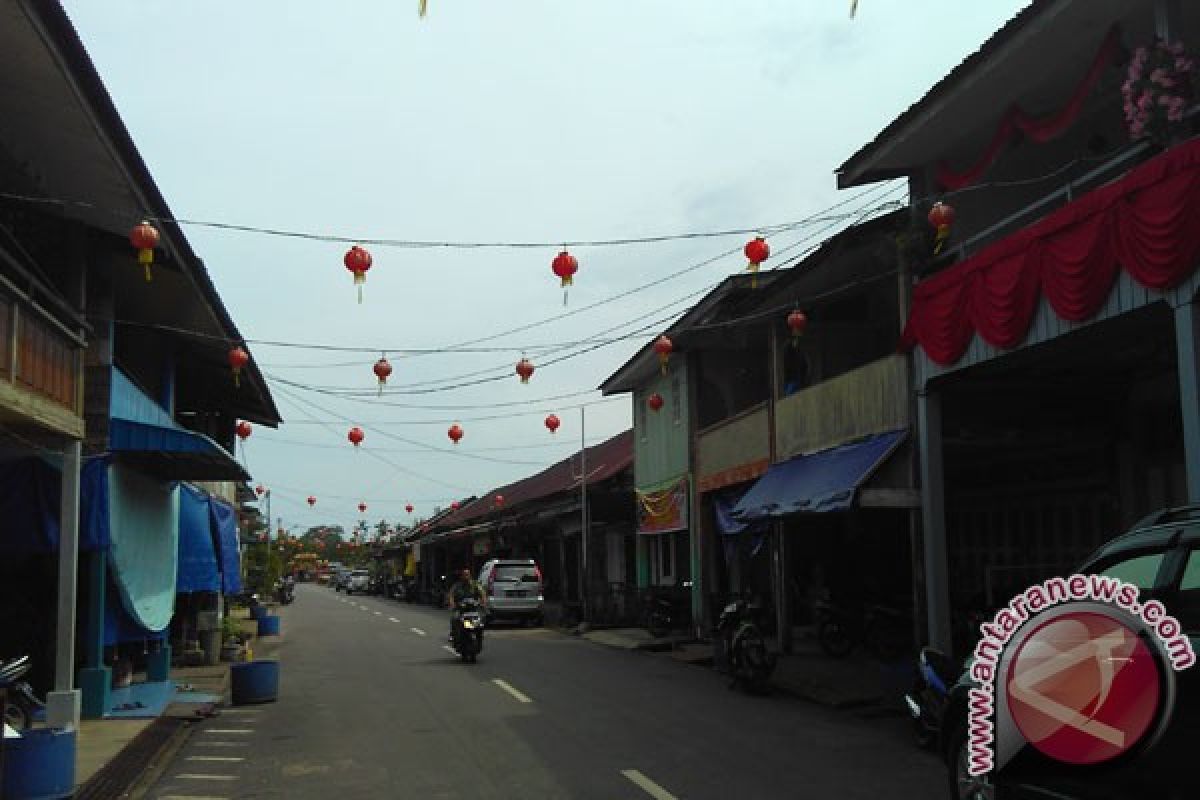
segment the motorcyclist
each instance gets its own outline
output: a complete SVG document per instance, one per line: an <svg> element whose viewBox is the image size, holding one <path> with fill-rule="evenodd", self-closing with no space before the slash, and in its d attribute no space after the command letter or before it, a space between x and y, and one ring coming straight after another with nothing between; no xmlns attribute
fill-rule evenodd
<svg viewBox="0 0 1200 800"><path fill-rule="evenodd" d="M457 580L450 588L447 595L447 605L452 611L450 633L450 641L453 641L455 626L459 618L459 606L463 600L473 597L479 601L481 613L486 609L486 597L481 585L473 579L470 570L464 567L459 571Z"/></svg>

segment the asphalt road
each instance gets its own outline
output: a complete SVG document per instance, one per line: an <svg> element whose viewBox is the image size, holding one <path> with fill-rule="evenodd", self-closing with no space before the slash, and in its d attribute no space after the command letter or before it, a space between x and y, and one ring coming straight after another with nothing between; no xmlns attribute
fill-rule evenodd
<svg viewBox="0 0 1200 800"><path fill-rule="evenodd" d="M200 725L147 796L161 800L192 798L522 798L626 798L746 800L750 798L927 799L943 797L943 770L935 758L916 749L903 718L827 709L785 696L753 697L730 691L713 671L681 664L660 656L616 650L544 629L490 629L477 665L464 665L445 647L449 612L372 597L347 597L316 585L299 585L296 603L283 609L282 675L279 702L230 710Z"/></svg>

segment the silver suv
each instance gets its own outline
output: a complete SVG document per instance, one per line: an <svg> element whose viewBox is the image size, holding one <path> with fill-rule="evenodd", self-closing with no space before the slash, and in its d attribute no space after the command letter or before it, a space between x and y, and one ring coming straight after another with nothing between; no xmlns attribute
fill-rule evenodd
<svg viewBox="0 0 1200 800"><path fill-rule="evenodd" d="M367 593L370 585L370 578L368 570L364 569L356 569L349 572L345 585L345 590L348 595L356 592Z"/></svg>
<svg viewBox="0 0 1200 800"><path fill-rule="evenodd" d="M489 624L492 620L507 618L542 624L544 616L544 602L542 574L535 561L531 559L493 559L484 564L479 574L479 580L487 595L487 616Z"/></svg>

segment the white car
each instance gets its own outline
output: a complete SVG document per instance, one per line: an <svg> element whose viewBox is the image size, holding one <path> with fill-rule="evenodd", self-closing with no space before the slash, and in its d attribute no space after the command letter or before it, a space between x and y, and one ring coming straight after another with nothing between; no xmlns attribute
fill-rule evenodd
<svg viewBox="0 0 1200 800"><path fill-rule="evenodd" d="M356 592L367 593L369 589L370 579L368 570L364 569L356 569L351 571L346 579L345 590L348 595Z"/></svg>

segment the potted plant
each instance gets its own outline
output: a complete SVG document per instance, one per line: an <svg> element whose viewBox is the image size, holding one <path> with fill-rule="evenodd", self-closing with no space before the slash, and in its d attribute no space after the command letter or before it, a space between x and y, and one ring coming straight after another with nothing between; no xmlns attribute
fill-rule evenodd
<svg viewBox="0 0 1200 800"><path fill-rule="evenodd" d="M222 619L221 628L222 638L221 657L222 661L234 661L238 660L243 644L243 640L237 620L230 616L226 616Z"/></svg>

